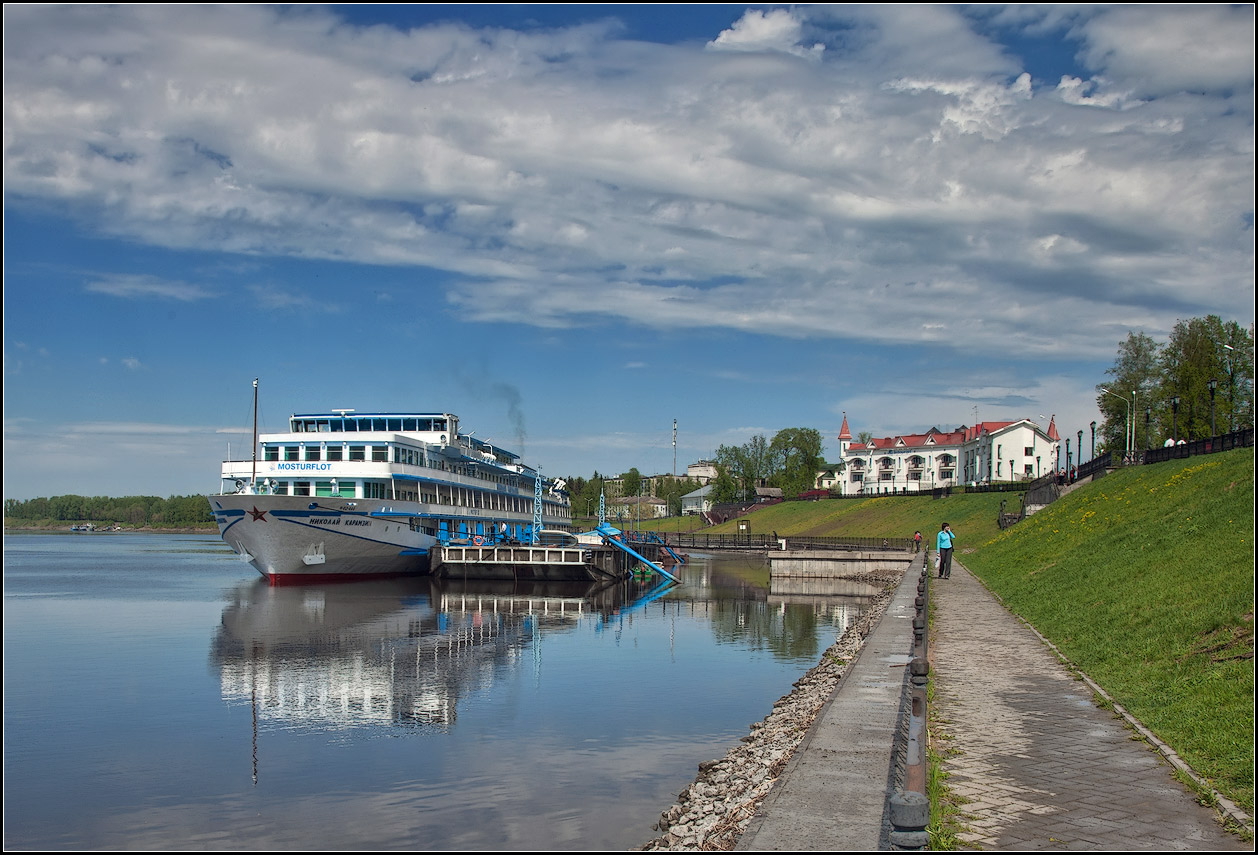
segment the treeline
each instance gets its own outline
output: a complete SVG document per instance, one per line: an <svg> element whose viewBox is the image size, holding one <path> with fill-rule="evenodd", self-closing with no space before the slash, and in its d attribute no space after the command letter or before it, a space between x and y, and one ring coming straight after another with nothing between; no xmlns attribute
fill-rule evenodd
<svg viewBox="0 0 1258 855"><path fill-rule="evenodd" d="M664 500L668 508L668 516L680 516L682 508L682 497L702 486L699 480L686 477L662 476L646 479L636 467L618 476L603 476L596 470L591 478L572 476L565 478L574 516L597 516L600 493L604 493L609 501L619 497L647 495ZM619 484L607 482L608 478L618 480Z"/></svg>
<svg viewBox="0 0 1258 855"><path fill-rule="evenodd" d="M87 522L139 527L172 528L205 527L214 524L207 497L200 495L162 497L152 496L135 496L119 497L64 495L21 501L7 498L4 502L5 524L54 525L60 523L77 524Z"/></svg>
<svg viewBox="0 0 1258 855"><path fill-rule="evenodd" d="M822 455L822 439L819 431L811 428L787 428L778 432L771 441L758 434L741 446L719 446L715 456L718 472L711 499L718 503L753 500L757 486L781 487L784 498L795 498L801 493L814 489L818 471L826 465Z"/></svg>
<svg viewBox="0 0 1258 855"><path fill-rule="evenodd" d="M1135 449L1158 447L1170 440L1195 440L1254 426L1254 334L1234 321L1225 322L1217 315L1178 321L1164 344L1142 332L1130 334L1120 345L1114 365L1105 372L1111 379L1096 386L1097 405L1104 417L1097 434L1097 446L1105 450L1125 449L1128 432L1134 425Z"/></svg>

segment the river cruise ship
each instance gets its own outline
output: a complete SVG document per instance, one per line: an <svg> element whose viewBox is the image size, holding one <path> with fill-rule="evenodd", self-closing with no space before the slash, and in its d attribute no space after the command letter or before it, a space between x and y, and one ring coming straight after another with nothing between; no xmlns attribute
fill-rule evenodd
<svg viewBox="0 0 1258 855"><path fill-rule="evenodd" d="M458 417L449 413L358 413L349 409L326 413L292 415L287 433L262 434L254 443L255 457L222 463L222 490L208 499L223 539L273 584L367 578L427 573L430 550L440 544L529 543L535 530L572 530L571 507L562 479L550 483L511 452L459 431Z"/></svg>

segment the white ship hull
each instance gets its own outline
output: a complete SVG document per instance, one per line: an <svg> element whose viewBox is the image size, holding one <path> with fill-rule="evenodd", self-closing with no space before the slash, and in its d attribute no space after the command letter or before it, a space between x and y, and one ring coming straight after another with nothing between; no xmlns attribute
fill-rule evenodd
<svg viewBox="0 0 1258 855"><path fill-rule="evenodd" d="M416 514L420 509L418 503L357 500L352 508L340 507L349 504L338 500L312 501L310 497L243 494L210 496L209 502L223 539L274 584L425 574L428 570L428 551L436 542L436 537L411 528L406 517L388 514Z"/></svg>

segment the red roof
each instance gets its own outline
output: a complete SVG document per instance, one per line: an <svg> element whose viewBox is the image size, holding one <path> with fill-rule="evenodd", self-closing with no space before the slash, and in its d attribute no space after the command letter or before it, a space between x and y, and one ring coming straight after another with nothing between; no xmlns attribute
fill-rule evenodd
<svg viewBox="0 0 1258 855"><path fill-rule="evenodd" d="M842 440L851 440L852 436L848 424L845 413L844 412L842 425L839 433L837 439Z"/></svg>

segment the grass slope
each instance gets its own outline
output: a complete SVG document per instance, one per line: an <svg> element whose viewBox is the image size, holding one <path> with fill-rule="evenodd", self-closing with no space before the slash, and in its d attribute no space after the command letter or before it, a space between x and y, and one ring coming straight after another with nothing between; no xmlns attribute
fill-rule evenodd
<svg viewBox="0 0 1258 855"><path fill-rule="evenodd" d="M922 531L925 543L932 545L943 521L948 521L957 535L957 549L989 539L999 531L996 521L1002 499L1007 500L1009 511L1016 511L1020 505L1020 493L965 494L960 492L945 498L891 496L862 499L828 499L806 502L786 502L761 508L741 518L750 521L752 533L770 533L775 531L780 535L815 536L911 537L916 530ZM697 528L697 517L643 522L642 527L662 531L689 531ZM738 524L736 519L719 526L696 529L711 533L736 533Z"/></svg>
<svg viewBox="0 0 1258 855"><path fill-rule="evenodd" d="M1232 800L1253 812L1254 728L1254 450L1243 450L1121 470L1083 487L1007 531L994 536L960 559L1016 612L1022 616Z"/></svg>

